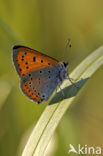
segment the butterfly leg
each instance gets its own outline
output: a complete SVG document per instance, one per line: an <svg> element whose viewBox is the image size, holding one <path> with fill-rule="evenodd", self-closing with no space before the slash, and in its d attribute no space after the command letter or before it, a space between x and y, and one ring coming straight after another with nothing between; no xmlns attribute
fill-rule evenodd
<svg viewBox="0 0 103 156"><path fill-rule="evenodd" d="M65 96L65 95L63 90L59 84L59 86L60 90L63 96L64 98Z"/></svg>
<svg viewBox="0 0 103 156"><path fill-rule="evenodd" d="M58 81L58 85L63 96L64 98L65 96L63 89L61 87L61 83L62 82Z"/></svg>
<svg viewBox="0 0 103 156"><path fill-rule="evenodd" d="M79 88L79 86L78 86L73 82L73 78L70 78L68 75L68 79L71 83L71 84L77 88Z"/></svg>

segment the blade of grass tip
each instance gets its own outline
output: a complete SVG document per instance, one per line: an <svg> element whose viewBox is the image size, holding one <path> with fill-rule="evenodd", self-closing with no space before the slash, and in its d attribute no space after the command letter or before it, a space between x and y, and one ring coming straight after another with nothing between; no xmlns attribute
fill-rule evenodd
<svg viewBox="0 0 103 156"><path fill-rule="evenodd" d="M75 81L80 80L76 83L79 87L80 88L75 88L72 84L72 86L68 88L68 93L67 97L61 101L54 102L56 98L56 96L52 99L55 99L51 101L50 105L48 105L42 114L39 120L31 133L26 145L22 154L22 156L43 156L45 152L45 150L59 122L66 111L75 98L80 89L85 83L96 71L103 63L103 47L101 47L95 51L91 54L81 63L77 67L70 75ZM62 86L63 89L67 88L67 86L70 86L70 83L67 81L65 81Z"/></svg>

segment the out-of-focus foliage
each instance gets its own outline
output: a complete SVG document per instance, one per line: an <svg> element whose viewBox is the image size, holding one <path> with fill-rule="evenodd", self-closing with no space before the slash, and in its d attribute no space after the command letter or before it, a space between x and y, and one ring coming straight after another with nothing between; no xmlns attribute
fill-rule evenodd
<svg viewBox="0 0 103 156"><path fill-rule="evenodd" d="M91 0L66 0L62 1L58 0L47 1L47 0L42 1L32 0L1 0L0 3L0 95L0 156L9 156L20 155L20 152L32 127L37 121L45 107L46 103L38 105L31 101L26 98L21 92L19 88L19 79L17 75L13 66L12 59L12 47L19 44L27 46L45 53L59 60L62 60L63 53L64 51L67 38L71 38L72 42L72 46L71 51L67 51L66 61L69 61L69 71L71 72L74 67L78 64L90 53L97 48L103 44L103 1L101 0L97 1ZM102 123L103 119L103 95L103 87L102 83L103 77L103 68L100 68L81 91L76 101L76 106L75 102L64 116L58 128L54 137L55 143L53 156L62 156L67 154L70 143L76 146L79 143L84 144L101 146L103 138L103 133L102 135L103 127Z"/></svg>

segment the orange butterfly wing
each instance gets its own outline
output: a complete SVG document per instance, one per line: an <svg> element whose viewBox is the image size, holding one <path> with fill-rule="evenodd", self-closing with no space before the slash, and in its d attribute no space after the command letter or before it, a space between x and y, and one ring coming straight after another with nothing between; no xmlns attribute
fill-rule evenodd
<svg viewBox="0 0 103 156"><path fill-rule="evenodd" d="M35 70L49 66L55 66L59 64L59 61L53 58L39 52L30 48L22 46L14 46L13 49L13 61L17 71L20 76L22 77L29 72L33 70Z"/></svg>
<svg viewBox="0 0 103 156"><path fill-rule="evenodd" d="M29 98L36 102L38 102L38 104L42 102L43 100L37 95L32 93L25 84L21 84L21 87L24 94Z"/></svg>

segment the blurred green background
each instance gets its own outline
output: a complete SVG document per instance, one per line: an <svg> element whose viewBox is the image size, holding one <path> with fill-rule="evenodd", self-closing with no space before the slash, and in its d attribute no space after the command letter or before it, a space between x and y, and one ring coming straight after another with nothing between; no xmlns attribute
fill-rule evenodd
<svg viewBox="0 0 103 156"><path fill-rule="evenodd" d="M41 114L46 106L47 103L45 103L38 105L25 97L21 92L19 88L19 78L14 68L12 61L12 47L15 45L24 45L30 47L34 49L42 52L59 60L62 60L63 53L65 48L67 38L71 38L72 42L72 46L71 50L67 52L67 60L69 63L69 73L87 56L94 50L99 47L103 44L103 1L101 0L96 1L92 0L50 0L52 1L44 0L0 0L0 156L19 156L25 144L27 138L34 125L35 125ZM76 100L71 106L64 116L59 125L45 155L52 156L64 156L68 155L69 144L73 144L76 149L78 144L92 146L101 146L103 150L103 79L103 67L101 67L86 84L81 90L78 95ZM71 156L74 154L69 154Z"/></svg>

